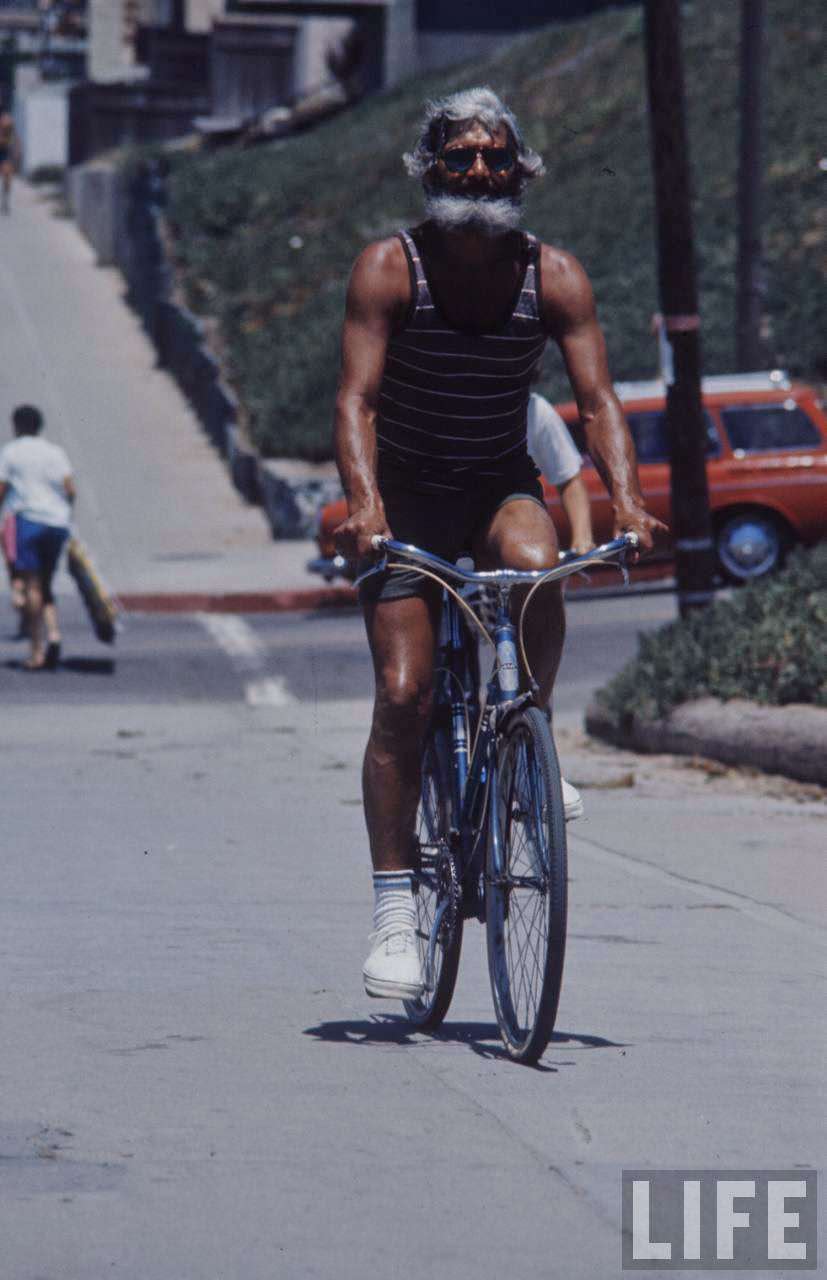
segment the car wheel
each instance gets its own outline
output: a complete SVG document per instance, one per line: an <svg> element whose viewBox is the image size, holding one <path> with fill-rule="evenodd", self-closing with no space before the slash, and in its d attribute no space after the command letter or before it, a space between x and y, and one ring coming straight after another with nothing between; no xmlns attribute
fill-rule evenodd
<svg viewBox="0 0 827 1280"><path fill-rule="evenodd" d="M728 579L736 583L751 581L775 570L782 561L788 540L777 520L767 513L756 511L747 511L732 516L723 523L717 534L716 547L721 568Z"/></svg>

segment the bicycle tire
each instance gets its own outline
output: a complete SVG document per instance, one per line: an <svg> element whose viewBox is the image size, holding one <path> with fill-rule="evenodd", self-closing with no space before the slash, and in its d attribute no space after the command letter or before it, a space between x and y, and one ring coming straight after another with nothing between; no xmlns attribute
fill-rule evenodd
<svg viewBox="0 0 827 1280"><path fill-rule="evenodd" d="M451 786L449 741L446 729L432 726L427 735L423 751L421 795L416 817L414 895L417 917L416 930L422 964L425 971L429 939L437 908L445 894L457 890L447 880L449 834L451 823ZM453 996L460 956L463 924L461 911L455 909L452 929L442 928L435 948L433 982L419 999L403 1001L408 1018L422 1031L435 1030L443 1021Z"/></svg>
<svg viewBox="0 0 827 1280"><path fill-rule="evenodd" d="M562 981L565 950L567 902L567 846L560 771L552 735L546 717L534 706L518 710L505 724L497 744L498 817L502 855L502 875L495 865L489 808L485 877L485 906L488 966L496 1016L504 1046L513 1060L530 1065L538 1062L553 1032Z"/></svg>

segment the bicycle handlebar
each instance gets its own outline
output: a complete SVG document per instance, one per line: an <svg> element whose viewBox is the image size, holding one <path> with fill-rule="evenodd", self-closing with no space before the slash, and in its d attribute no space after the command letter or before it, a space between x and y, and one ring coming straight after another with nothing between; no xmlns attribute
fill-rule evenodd
<svg viewBox="0 0 827 1280"><path fill-rule="evenodd" d="M532 584L542 579L554 581L570 575L596 563L616 562L622 565L626 554L639 546L639 536L631 532L582 554L569 551L560 553L559 562L557 568L538 570L519 570L507 569L473 572L461 568L412 544L406 544L374 534L371 540L372 549L403 556L410 560L431 566L443 574L465 583L482 585Z"/></svg>

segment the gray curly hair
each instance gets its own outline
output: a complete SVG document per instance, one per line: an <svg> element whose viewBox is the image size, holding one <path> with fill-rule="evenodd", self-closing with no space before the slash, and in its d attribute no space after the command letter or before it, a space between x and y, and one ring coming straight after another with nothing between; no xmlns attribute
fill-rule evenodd
<svg viewBox="0 0 827 1280"><path fill-rule="evenodd" d="M504 125L512 137L517 153L517 164L522 185L546 172L542 157L526 145L515 115L491 88L484 86L459 91L440 99L427 102L418 141L412 151L402 155L406 170L411 177L423 178L436 161L445 143L451 123L475 120L492 130Z"/></svg>

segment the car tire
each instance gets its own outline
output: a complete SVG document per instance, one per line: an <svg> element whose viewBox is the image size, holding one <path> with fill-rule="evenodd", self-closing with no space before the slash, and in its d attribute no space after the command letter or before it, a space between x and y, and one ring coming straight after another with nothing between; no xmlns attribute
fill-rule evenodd
<svg viewBox="0 0 827 1280"><path fill-rule="evenodd" d="M752 581L774 571L782 563L791 541L788 530L778 519L768 512L755 509L735 513L724 519L717 531L716 550L721 571L728 581L738 584Z"/></svg>

